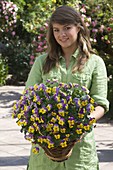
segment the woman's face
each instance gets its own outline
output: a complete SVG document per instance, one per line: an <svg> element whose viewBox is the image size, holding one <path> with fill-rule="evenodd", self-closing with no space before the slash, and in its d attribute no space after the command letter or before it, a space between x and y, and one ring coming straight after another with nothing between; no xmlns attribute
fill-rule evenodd
<svg viewBox="0 0 113 170"><path fill-rule="evenodd" d="M53 33L55 38L57 42L62 48L63 50L68 49L68 50L71 49L77 48L77 40L79 29L78 27L73 24L66 24L62 25L57 23L54 23L53 26Z"/></svg>

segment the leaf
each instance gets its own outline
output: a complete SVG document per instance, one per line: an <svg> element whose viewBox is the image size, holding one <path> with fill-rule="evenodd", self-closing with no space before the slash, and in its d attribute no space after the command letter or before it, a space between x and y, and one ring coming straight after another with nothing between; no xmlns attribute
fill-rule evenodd
<svg viewBox="0 0 113 170"><path fill-rule="evenodd" d="M105 35L104 38L106 40L108 40L108 35Z"/></svg>

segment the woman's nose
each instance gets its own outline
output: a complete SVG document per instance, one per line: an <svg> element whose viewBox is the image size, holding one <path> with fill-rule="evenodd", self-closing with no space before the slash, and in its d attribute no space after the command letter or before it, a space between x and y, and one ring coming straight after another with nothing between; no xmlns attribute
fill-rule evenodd
<svg viewBox="0 0 113 170"><path fill-rule="evenodd" d="M60 34L62 36L66 35L66 33L63 29L62 31L61 29Z"/></svg>

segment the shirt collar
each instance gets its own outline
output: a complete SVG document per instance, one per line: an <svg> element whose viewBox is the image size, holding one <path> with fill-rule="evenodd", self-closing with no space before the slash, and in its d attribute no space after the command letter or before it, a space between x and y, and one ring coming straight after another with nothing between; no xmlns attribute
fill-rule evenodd
<svg viewBox="0 0 113 170"><path fill-rule="evenodd" d="M79 53L79 49L77 49L72 56L75 58L77 58L77 57Z"/></svg>
<svg viewBox="0 0 113 170"><path fill-rule="evenodd" d="M79 49L78 49L73 53L72 57L77 58L79 51ZM59 59L64 58L61 54L59 57Z"/></svg>

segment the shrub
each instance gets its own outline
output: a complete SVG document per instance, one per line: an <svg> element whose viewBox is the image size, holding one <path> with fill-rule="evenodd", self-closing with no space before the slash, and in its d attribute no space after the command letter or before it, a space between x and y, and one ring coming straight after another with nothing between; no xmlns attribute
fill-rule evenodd
<svg viewBox="0 0 113 170"><path fill-rule="evenodd" d="M6 83L6 79L8 74L8 67L4 59L3 59L1 55L0 56L0 86L5 84Z"/></svg>

